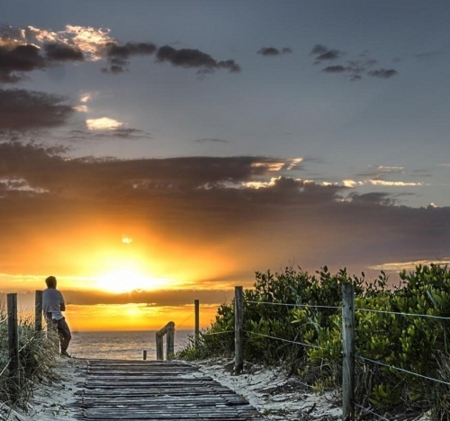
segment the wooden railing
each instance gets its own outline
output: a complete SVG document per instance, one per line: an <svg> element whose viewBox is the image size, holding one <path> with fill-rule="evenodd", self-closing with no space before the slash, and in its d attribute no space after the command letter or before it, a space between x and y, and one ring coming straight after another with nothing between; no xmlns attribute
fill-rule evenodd
<svg viewBox="0 0 450 421"><path fill-rule="evenodd" d="M163 339L165 335L167 335L166 342L166 359L169 360L173 358L174 352L175 323L171 321L171 322L167 323L163 328L156 332L156 356L157 360L164 360L164 352Z"/></svg>

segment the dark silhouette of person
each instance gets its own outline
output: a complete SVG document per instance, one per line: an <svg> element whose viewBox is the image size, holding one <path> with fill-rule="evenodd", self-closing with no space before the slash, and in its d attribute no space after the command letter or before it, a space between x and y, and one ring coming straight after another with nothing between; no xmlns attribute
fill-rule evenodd
<svg viewBox="0 0 450 421"><path fill-rule="evenodd" d="M62 312L66 310L65 302L62 293L56 289L57 281L54 276L48 276L45 281L47 286L47 289L43 291L42 300L43 312L48 325L55 327L58 333L60 345L60 350L61 356L70 357L69 353L67 351L71 337L71 333L68 325Z"/></svg>

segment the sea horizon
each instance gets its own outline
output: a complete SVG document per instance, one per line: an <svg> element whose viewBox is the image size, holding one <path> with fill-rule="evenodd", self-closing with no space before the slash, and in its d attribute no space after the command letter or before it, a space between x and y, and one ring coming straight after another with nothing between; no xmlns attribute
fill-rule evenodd
<svg viewBox="0 0 450 421"><path fill-rule="evenodd" d="M69 352L73 357L80 358L105 359L113 359L142 360L144 351L146 350L147 360L156 360L156 334L157 330L98 330L96 331L76 331L72 332L72 338L69 348ZM174 341L174 351L178 352L188 345L191 337L193 337L194 331L186 329L175 330ZM164 351L166 348L164 338Z"/></svg>

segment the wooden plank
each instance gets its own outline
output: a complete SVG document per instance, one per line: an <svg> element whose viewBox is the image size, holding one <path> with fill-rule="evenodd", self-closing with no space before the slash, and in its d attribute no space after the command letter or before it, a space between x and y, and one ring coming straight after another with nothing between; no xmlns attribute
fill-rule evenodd
<svg viewBox="0 0 450 421"><path fill-rule="evenodd" d="M147 421L152 420L192 421L197 420L238 421L246 420L266 421L247 400L200 372L194 367L186 363L178 361L139 361L89 360L86 377L86 381L73 406L78 411L77 419L86 421L113 420Z"/></svg>

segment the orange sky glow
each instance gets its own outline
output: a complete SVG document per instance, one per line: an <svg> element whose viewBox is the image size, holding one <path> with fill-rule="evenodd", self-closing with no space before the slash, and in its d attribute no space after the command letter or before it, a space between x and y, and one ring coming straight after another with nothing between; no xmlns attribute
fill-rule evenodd
<svg viewBox="0 0 450 421"><path fill-rule="evenodd" d="M313 273L325 264L334 272L344 267L352 274L369 273L371 267L378 273L386 264L423 261L439 256L445 262L449 243L445 234L438 243L434 234L449 223L448 208L415 209L377 204L369 206L365 201L339 201L341 187L289 180L281 177L263 187L255 188L244 184L238 188L212 183L218 177L225 179L241 177L243 182L265 171L272 178L276 160L261 164L258 158L202 159L198 158L127 161L67 161L38 146L0 145L0 157L5 163L23 156L18 164L42 189L32 194L7 190L0 211L2 241L0 259L0 293L17 292L22 307L29 310L34 304L33 291L45 289L45 277L54 274L67 302L67 319L72 330L157 330L170 321L192 329L194 299L201 300L201 328L209 327L220 304L232 302L235 286L253 287L256 272L282 272L287 266ZM26 158L31 152L39 157L31 168ZM420 225L427 225L427 231L416 230ZM9 183L9 190L17 185Z"/></svg>
<svg viewBox="0 0 450 421"><path fill-rule="evenodd" d="M158 330L165 326L169 321L174 321L176 330L194 330L194 304L190 305L176 306L161 306L157 307L150 304L141 303L137 304L131 303L130 304L82 306L78 305L69 305L66 314L67 319L73 331L82 331L91 330L95 331L110 330ZM214 318L217 311L217 305L206 304L200 306L200 322L201 328L209 327Z"/></svg>
<svg viewBox="0 0 450 421"><path fill-rule="evenodd" d="M165 244L156 237L149 240L144 237L125 234L113 236L114 228L103 229L97 226L95 235L88 235L84 232L69 231L63 238L51 237L39 246L40 260L32 259L33 252L28 253L23 249L23 261L29 264L29 272L36 270L42 273L45 268L50 268L49 274L0 276L0 286L3 292L26 292L19 296L19 305L25 315L29 314L34 304L34 291L46 289L45 278L51 274L57 277L59 290L63 293L67 303L66 317L73 331L99 330L158 330L170 321L174 321L177 329L194 329L194 299L199 299L199 293L203 290L206 301L200 302L200 323L202 329L209 327L214 319L219 305L231 301L235 286L244 284L232 278L226 279L233 269L232 265L216 250L198 247L192 250L181 244ZM158 294L158 302L150 302L152 294ZM172 295L176 293L178 297L187 297L187 290L190 298L177 298L174 304ZM250 286L253 278L249 277L245 285ZM63 246L63 240L71 239ZM32 240L32 249L36 246Z"/></svg>

